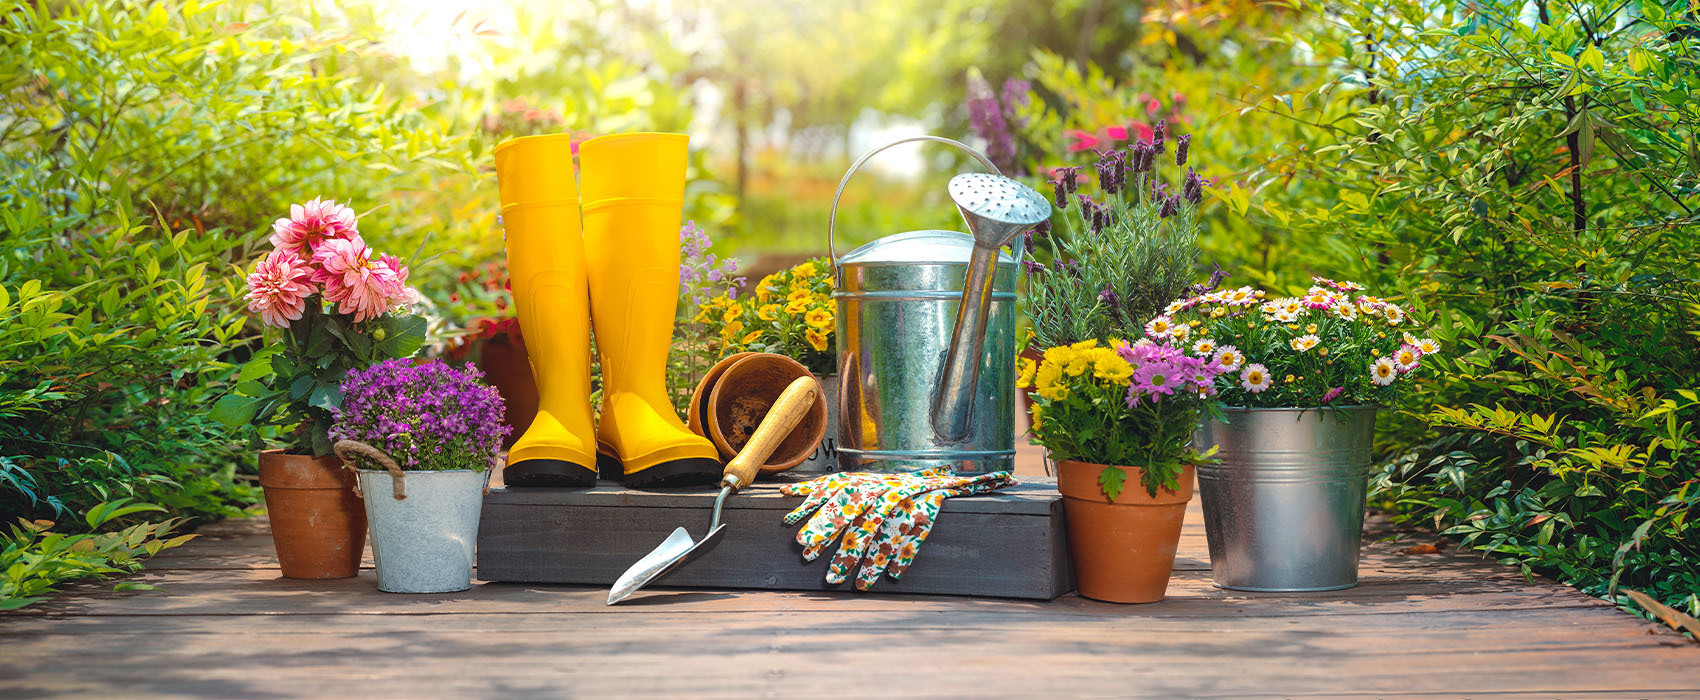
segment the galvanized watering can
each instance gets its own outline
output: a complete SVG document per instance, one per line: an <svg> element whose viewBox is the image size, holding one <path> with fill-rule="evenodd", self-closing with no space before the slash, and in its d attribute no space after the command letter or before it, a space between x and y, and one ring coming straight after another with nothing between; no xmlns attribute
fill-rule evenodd
<svg viewBox="0 0 1700 700"><path fill-rule="evenodd" d="M828 227L829 249L835 264L839 374L839 459L842 470L887 472L942 467L969 474L1013 468L1014 449L1015 307L1018 262L1023 252L1019 234L1051 216L1050 202L1033 190L1002 175L986 156L959 142L931 135L895 141L865 154L848 168L835 194ZM836 212L842 192L856 171L872 157L893 146L916 141L940 142L967 151L991 172L960 174L950 180L949 192L971 233L936 230L913 231L886 236L838 257L834 241Z"/></svg>

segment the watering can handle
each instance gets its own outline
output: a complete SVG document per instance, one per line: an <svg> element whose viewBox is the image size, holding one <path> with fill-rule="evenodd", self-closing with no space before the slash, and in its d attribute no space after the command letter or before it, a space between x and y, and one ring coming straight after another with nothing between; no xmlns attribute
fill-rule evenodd
<svg viewBox="0 0 1700 700"><path fill-rule="evenodd" d="M1000 169L983 153L961 142L941 137L929 135L920 135L899 140L886 144L864 154L853 163L842 178L834 195L829 217L828 238L829 258L837 269L837 258L835 248L835 234L836 214L842 194L854 174L868 161L878 154L892 147L912 142L929 141L953 146L969 154L989 171L1002 176Z"/></svg>

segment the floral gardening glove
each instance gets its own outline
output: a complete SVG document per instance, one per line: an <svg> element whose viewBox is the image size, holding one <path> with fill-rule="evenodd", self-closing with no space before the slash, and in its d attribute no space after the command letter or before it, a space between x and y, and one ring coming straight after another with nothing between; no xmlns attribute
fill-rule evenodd
<svg viewBox="0 0 1700 700"><path fill-rule="evenodd" d="M937 468L910 474L834 474L800 484L782 486L782 494L809 496L807 501L785 517L786 524L796 524L813 511L814 515L798 534L797 541L804 546L805 559L814 560L842 533L842 541L825 578L830 583L842 583L858 563L862 563L855 585L860 590L869 590L884 572L897 581L906 570L929 533L945 498L983 493L1016 483L1007 471L971 477L952 476L947 469Z"/></svg>

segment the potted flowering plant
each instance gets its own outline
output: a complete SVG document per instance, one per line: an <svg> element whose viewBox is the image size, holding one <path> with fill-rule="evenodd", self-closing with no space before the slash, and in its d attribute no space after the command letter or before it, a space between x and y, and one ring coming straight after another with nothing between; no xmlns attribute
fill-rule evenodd
<svg viewBox="0 0 1700 700"><path fill-rule="evenodd" d="M1163 600L1179 540L1186 504L1191 500L1194 469L1208 458L1191 447L1190 438L1214 389L1216 373L1209 363L1175 345L1143 339L1131 344L1119 341L1105 348L1093 340L1047 349L1038 363L1023 359L1019 383L1035 389L1032 427L1034 442L1045 447L1058 466L1058 490L1063 494L1070 545L1081 596L1113 602L1140 603Z"/></svg>
<svg viewBox="0 0 1700 700"><path fill-rule="evenodd" d="M481 382L482 374L470 362L460 371L436 361L422 363L399 358L349 372L341 386L344 398L330 431L337 453L349 468L356 470L371 530L379 590L390 592L430 593L466 590L470 585L483 492L509 426L502 424L503 406L499 392Z"/></svg>
<svg viewBox="0 0 1700 700"><path fill-rule="evenodd" d="M791 357L815 375L823 388L828 407L837 406L838 384L833 346L836 320L831 260L819 257L763 277L751 292L741 295L734 288L699 303L695 319L718 344L718 354L722 359L743 353L770 353ZM833 442L838 432L837 410L827 410L826 439L815 453L791 470L799 472L826 472L835 470ZM689 415L699 416L704 407L692 404Z"/></svg>
<svg viewBox="0 0 1700 700"><path fill-rule="evenodd" d="M1204 426L1203 438L1219 448L1220 462L1200 469L1199 477L1216 585L1243 590L1332 590L1356 585L1358 556L1376 412L1391 402L1422 368L1423 358L1440 350L1399 305L1362 292L1362 285L1318 277L1302 296L1275 298L1250 287L1220 290L1175 301L1146 325L1148 339L1184 346L1218 373L1217 389L1228 408Z"/></svg>
<svg viewBox="0 0 1700 700"><path fill-rule="evenodd" d="M361 237L355 212L336 202L318 199L292 206L289 217L275 220L269 242L274 246L247 277L247 307L261 317L273 341L253 354L240 370L236 389L213 404L211 416L231 427L253 424L291 427L286 448L260 451L260 476L283 576L291 578L345 578L357 574L366 529L363 510L351 491L352 479L338 467L327 432L342 395L338 383L345 372L391 358L413 355L424 341L425 320L404 310L416 303L420 295L407 284L409 268L392 255L375 253Z"/></svg>

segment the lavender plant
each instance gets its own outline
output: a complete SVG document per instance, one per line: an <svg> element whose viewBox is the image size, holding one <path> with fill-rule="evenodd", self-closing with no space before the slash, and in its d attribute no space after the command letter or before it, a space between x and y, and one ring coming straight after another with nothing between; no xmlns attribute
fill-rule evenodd
<svg viewBox="0 0 1700 700"><path fill-rule="evenodd" d="M408 359L397 359L349 372L341 385L343 404L334 411L335 421L328 432L333 441L358 440L386 452L405 470L483 470L491 467L510 428L502 423L504 404L497 390L482 383L482 373L470 362L460 371L438 361L417 364ZM357 456L360 468L377 469L381 467Z"/></svg>
<svg viewBox="0 0 1700 700"><path fill-rule="evenodd" d="M1032 324L1030 342L1044 349L1087 341L1141 336L1144 322L1161 311L1172 299L1212 289L1220 277L1194 290L1192 282L1199 253L1197 211L1203 199L1204 181L1187 163L1192 136L1175 138L1172 161L1179 178L1172 188L1161 162L1170 160L1166 123L1156 124L1151 141L1135 143L1127 149L1101 152L1094 166L1100 194L1097 199L1080 192L1080 167L1060 168L1052 185L1058 214L1055 229L1045 225L1029 233L1028 248L1044 246L1054 262L1049 266L1029 261L1026 312Z"/></svg>
<svg viewBox="0 0 1700 700"><path fill-rule="evenodd" d="M1016 111L1029 100L1030 83L1012 78L1005 81L1001 93L993 91L991 87L976 71L970 75L967 103L971 126L976 135L986 143L986 155L1000 170L1009 175L1025 175L1016 138L1016 132L1024 123Z"/></svg>

